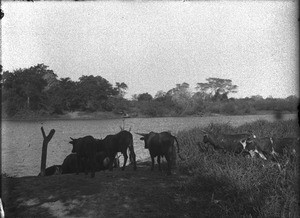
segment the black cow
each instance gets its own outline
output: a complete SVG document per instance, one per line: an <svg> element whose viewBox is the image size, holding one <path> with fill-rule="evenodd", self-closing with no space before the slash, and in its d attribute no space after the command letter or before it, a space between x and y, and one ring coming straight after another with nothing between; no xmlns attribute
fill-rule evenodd
<svg viewBox="0 0 300 218"><path fill-rule="evenodd" d="M80 170L79 168L81 163L83 163L83 169L86 175L88 174L88 167L90 167L91 171L91 178L95 177L96 161L97 144L95 139L91 136L84 136L86 137L75 139L71 138L72 141L68 142L73 145L73 147L72 152L77 154L76 174L78 175Z"/></svg>
<svg viewBox="0 0 300 218"><path fill-rule="evenodd" d="M62 165L54 165L45 169L45 176L58 175L62 174ZM41 174L40 172L38 176L42 175Z"/></svg>
<svg viewBox="0 0 300 218"><path fill-rule="evenodd" d="M168 174L171 174L171 167L176 164L176 155L174 143L176 140L177 144L177 153L179 153L179 144L176 137L172 135L168 132L154 133L156 132L151 132L147 134L141 133L135 133L144 136L139 139L144 141L145 143L145 148L149 150L151 158L152 163L151 167L151 171L153 171L154 167L154 158L157 157L157 161L159 168L160 172L161 170L160 161L160 157L165 157L167 161L168 169Z"/></svg>
<svg viewBox="0 0 300 218"><path fill-rule="evenodd" d="M109 164L109 170L112 171L113 169L113 164L117 153L120 152L123 154L124 160L122 170L125 170L126 163L128 158L127 151L128 148L130 152L130 161L132 161L134 170L138 169L137 168L136 163L136 156L134 151L133 142L133 137L131 133L128 131L124 130L114 135L108 135L102 140L97 140L98 151L102 150L103 152L103 147L105 148L105 152L106 152L108 156L110 161Z"/></svg>
<svg viewBox="0 0 300 218"><path fill-rule="evenodd" d="M254 134L250 133L230 134L220 134L216 135L202 131L204 133L203 140L204 143L209 143L217 150L230 151L228 152L240 153L244 151L247 145L247 141L257 137Z"/></svg>
<svg viewBox="0 0 300 218"><path fill-rule="evenodd" d="M64 160L62 166L62 174L67 174L74 173L76 172L77 160L77 154L73 153L70 153ZM101 152L97 152L96 155L96 167L95 171L99 171L108 169L109 163L109 159L106 154L106 153ZM119 162L118 158L115 158L114 164L114 168L115 168L119 167L118 160ZM79 172L84 172L82 165L79 165ZM88 170L91 170L89 167Z"/></svg>
<svg viewBox="0 0 300 218"><path fill-rule="evenodd" d="M62 164L62 174L66 174L75 173L77 172L77 154L76 153L72 153L68 155L64 160ZM81 163L78 167L79 167L79 172L83 172L82 164Z"/></svg>

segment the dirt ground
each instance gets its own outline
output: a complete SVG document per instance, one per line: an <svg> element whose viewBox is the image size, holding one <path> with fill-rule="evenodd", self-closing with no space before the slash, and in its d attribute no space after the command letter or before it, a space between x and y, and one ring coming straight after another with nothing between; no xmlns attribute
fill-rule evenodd
<svg viewBox="0 0 300 218"><path fill-rule="evenodd" d="M95 178L90 178L82 173L78 175L71 174L40 177L4 178L2 182L2 191L4 204L4 208L6 217L45 217L43 218L61 217L139 217L205 217L200 214L198 209L193 210L193 199L184 195L182 184L190 178L178 173L171 175L166 175L166 171L159 172L156 164L154 171L150 171L150 161L146 162L138 163L138 170L133 172L133 166L127 166L124 172L115 168L113 172L107 171L97 172ZM167 167L162 165L163 169Z"/></svg>

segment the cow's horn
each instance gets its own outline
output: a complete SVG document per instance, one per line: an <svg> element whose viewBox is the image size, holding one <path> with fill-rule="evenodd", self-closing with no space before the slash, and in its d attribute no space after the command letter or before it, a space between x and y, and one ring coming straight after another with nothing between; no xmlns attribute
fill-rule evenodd
<svg viewBox="0 0 300 218"><path fill-rule="evenodd" d="M142 133L135 133L142 136L146 136L148 134Z"/></svg>
<svg viewBox="0 0 300 218"><path fill-rule="evenodd" d="M74 141L74 140L71 136L70 139Z"/></svg>

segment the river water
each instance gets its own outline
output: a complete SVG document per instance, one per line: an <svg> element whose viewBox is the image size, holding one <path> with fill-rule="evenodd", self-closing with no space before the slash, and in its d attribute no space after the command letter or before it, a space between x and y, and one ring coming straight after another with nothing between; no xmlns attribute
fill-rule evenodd
<svg viewBox="0 0 300 218"><path fill-rule="evenodd" d="M106 120L61 120L27 121L2 121L2 172L10 176L16 176L16 177L37 175L40 170L42 146L43 139L41 131L41 126L43 126L47 136L52 128L56 130L52 139L48 145L47 158L47 167L57 164L61 164L66 156L71 153L72 147L69 143L71 137L76 138L91 135L97 138L103 138L109 134L115 134L120 131L120 128L123 124L122 119L110 119ZM170 131L174 134L181 130L188 129L198 126L203 127L211 123L229 123L234 126L238 126L248 122L252 122L261 119L273 121L274 117L271 115L249 115L245 116L223 116L201 117L181 117L147 118L129 118L125 119L125 128L127 131L130 127L133 134L135 152L137 156L137 161L149 157L148 150L144 149L143 141L140 140L140 136L133 132L147 133L151 131L159 132L162 131ZM283 119L297 119L297 114L286 114Z"/></svg>

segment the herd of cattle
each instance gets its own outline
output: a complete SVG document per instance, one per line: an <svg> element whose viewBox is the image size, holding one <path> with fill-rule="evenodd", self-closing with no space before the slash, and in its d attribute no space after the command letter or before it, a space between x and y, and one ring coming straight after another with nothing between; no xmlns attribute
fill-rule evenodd
<svg viewBox="0 0 300 218"><path fill-rule="evenodd" d="M119 167L119 160L116 156L118 152L121 152L124 158L124 162L122 168L124 171L128 159L127 150L129 150L129 159L131 164L133 164L133 169L137 170L136 161L136 156L134 151L132 134L129 131L123 130L114 135L108 135L103 139L96 139L91 136L87 136L75 139L71 138L69 143L73 145L72 152L64 160L62 165L55 165L45 169L45 176L60 174L64 174L84 172L88 174L89 170L91 173L91 177L95 177L95 172L108 169L112 171L114 167ZM174 144L175 140L177 143L177 151L179 154L179 147L178 142L175 136L168 132L157 133L151 132L147 134L141 133L136 133L142 136L141 140L143 140L145 144L145 148L149 150L152 162L151 170L154 170L154 159L156 156L159 167L161 171L160 160L161 157L165 157L168 164L168 173L171 173L171 167L176 161L176 154Z"/></svg>
<svg viewBox="0 0 300 218"><path fill-rule="evenodd" d="M232 152L239 154L243 153L252 157L253 157L257 154L261 158L265 160L269 160L278 162L278 160L285 155L292 157L296 156L296 152L299 148L299 138L287 137L283 138L269 137L265 137L257 138L253 133L237 134L221 134L215 135L211 133L207 133L206 131L202 131L204 134L203 138L203 142L211 144L215 150L220 150Z"/></svg>
<svg viewBox="0 0 300 218"><path fill-rule="evenodd" d="M61 165L55 165L50 167L45 170L45 175L64 174L84 172L87 174L91 171L91 177L95 177L95 172L108 169L112 171L114 167L119 167L119 160L116 156L118 152L121 152L124 158L122 169L124 171L128 159L127 150L129 150L129 160L135 170L137 169L136 160L133 143L133 136L129 131L123 130L114 135L108 135L103 139L96 139L91 136L87 136L75 139L71 138L69 143L73 145L72 153L67 156ZM269 137L257 138L253 133L233 134L216 134L204 132L203 139L203 143L212 145L215 150L221 150L238 154L245 153L249 156L253 157L257 154L261 159L276 161L285 154L294 156L299 147L299 138L279 138ZM154 170L154 159L156 156L159 170L161 170L160 160L162 156L166 158L168 170L168 174L171 174L171 169L176 163L176 155L183 159L179 153L179 145L176 137L169 132L163 132L159 133L151 132L147 134L143 133L135 133L142 136L140 140L144 141L145 145L145 149L149 150L152 163L151 170ZM177 155L176 152L175 141L177 145Z"/></svg>

